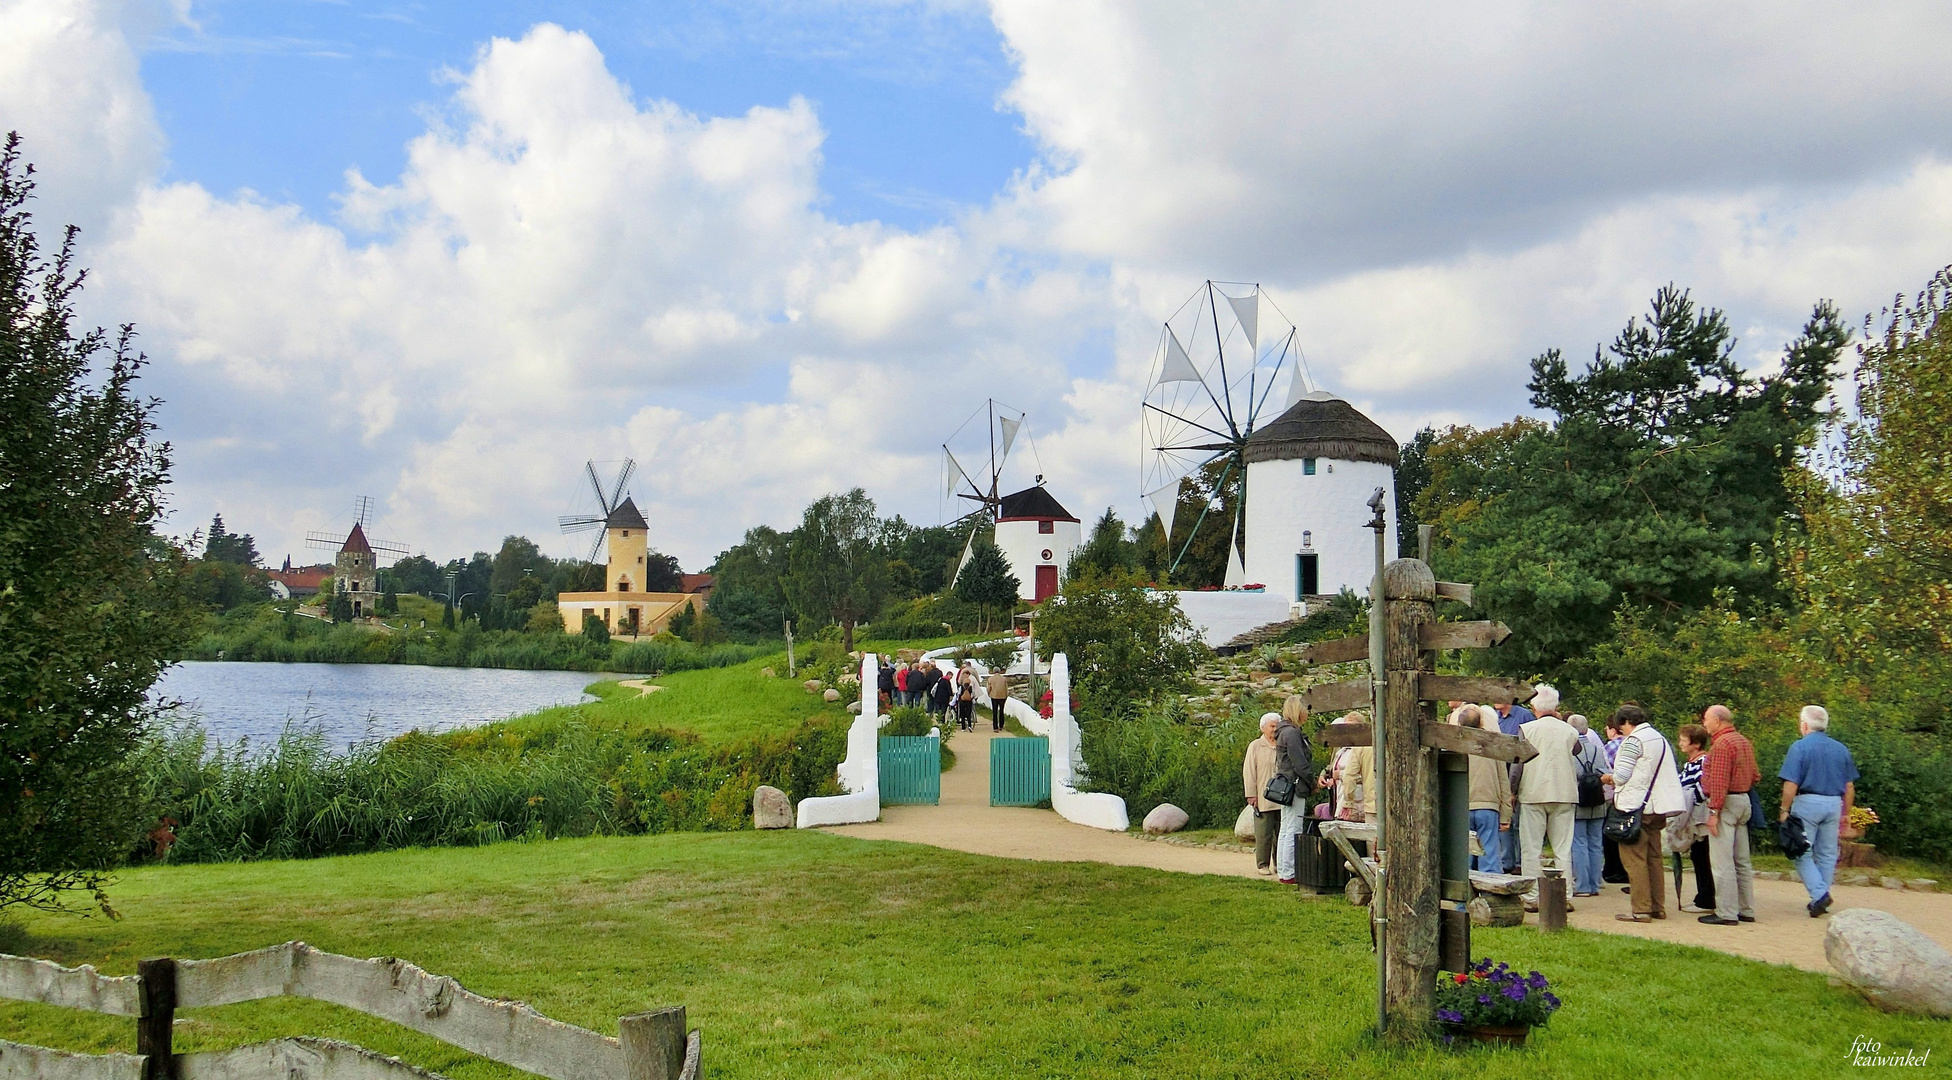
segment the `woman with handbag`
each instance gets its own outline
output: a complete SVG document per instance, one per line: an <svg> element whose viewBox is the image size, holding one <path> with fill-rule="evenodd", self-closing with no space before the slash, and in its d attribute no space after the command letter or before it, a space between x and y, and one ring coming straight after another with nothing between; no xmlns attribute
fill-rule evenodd
<svg viewBox="0 0 1952 1080"><path fill-rule="evenodd" d="M1691 861L1696 881L1696 889L1693 901L1680 907L1685 912L1700 914L1716 911L1716 892L1707 837L1708 806L1701 780L1710 738L1705 728L1698 724L1685 724L1678 730L1678 745L1685 760L1679 778L1683 788L1685 809L1668 831L1673 835L1667 846L1672 853L1687 853Z"/></svg>
<svg viewBox="0 0 1952 1080"><path fill-rule="evenodd" d="M1612 807L1603 826L1604 835L1615 840L1629 877L1632 913L1615 915L1619 921L1642 922L1666 918L1664 877L1661 861L1661 838L1668 816L1682 811L1684 800L1671 746L1642 707L1630 701L1612 714L1624 736L1615 758L1614 770L1603 779L1613 790Z"/></svg>

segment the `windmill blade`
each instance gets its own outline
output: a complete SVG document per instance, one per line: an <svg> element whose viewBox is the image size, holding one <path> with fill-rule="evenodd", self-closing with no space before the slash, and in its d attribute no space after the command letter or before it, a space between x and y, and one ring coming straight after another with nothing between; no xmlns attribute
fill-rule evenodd
<svg viewBox="0 0 1952 1080"><path fill-rule="evenodd" d="M972 489L980 493L982 489L966 473L945 445L944 454L951 471L945 486L945 495L955 495L958 479L969 484Z"/></svg>
<svg viewBox="0 0 1952 1080"><path fill-rule="evenodd" d="M355 519L362 529L370 526L373 503L373 499L369 496L363 495L356 497L355 510Z"/></svg>
<svg viewBox="0 0 1952 1080"><path fill-rule="evenodd" d="M1014 440L1023 422L1021 419L1013 420L1006 418L999 418L999 426L1003 434L1001 452L998 463L998 469L1007 458Z"/></svg>
<svg viewBox="0 0 1952 1080"><path fill-rule="evenodd" d="M597 531L594 537L588 554L585 561L591 563L595 563L599 552L603 545L606 537L606 531Z"/></svg>
<svg viewBox="0 0 1952 1080"><path fill-rule="evenodd" d="M626 458L620 469L611 493L610 500L607 506L607 510L614 510L621 502L628 482L634 473L636 465L634 458Z"/></svg>
<svg viewBox="0 0 1952 1080"><path fill-rule="evenodd" d="M583 515L559 516L559 529L564 532L577 532L600 527L606 522L605 518Z"/></svg>
<svg viewBox="0 0 1952 1080"><path fill-rule="evenodd" d="M377 559L386 559L395 561L409 556L412 550L406 545L396 541L369 539L368 543L373 550Z"/></svg>
<svg viewBox="0 0 1952 1080"><path fill-rule="evenodd" d="M615 508L605 500L605 491L592 461L586 461L586 476L591 486L602 513L606 517Z"/></svg>
<svg viewBox="0 0 1952 1080"><path fill-rule="evenodd" d="M1228 543L1228 559L1223 582L1224 586L1237 587L1246 584L1244 566L1239 548L1240 514L1237 508L1232 534Z"/></svg>
<svg viewBox="0 0 1952 1080"><path fill-rule="evenodd" d="M342 547L346 539L344 535L315 531L306 533L307 546L332 550L337 550Z"/></svg>
<svg viewBox="0 0 1952 1080"><path fill-rule="evenodd" d="M1166 539L1170 542L1181 482L1181 478L1176 478L1169 483L1151 492L1146 493L1145 497L1151 504L1160 518ZM1161 495L1167 496L1162 504Z"/></svg>
<svg viewBox="0 0 1952 1080"><path fill-rule="evenodd" d="M1225 297L1248 341L1251 349L1258 349L1257 333L1259 292L1258 287L1255 292L1246 297L1238 298L1229 296Z"/></svg>
<svg viewBox="0 0 1952 1080"><path fill-rule="evenodd" d="M1165 327L1166 337L1166 353L1156 385L1180 382L1191 382L1204 383L1204 378L1194 365L1174 330L1169 325Z"/></svg>

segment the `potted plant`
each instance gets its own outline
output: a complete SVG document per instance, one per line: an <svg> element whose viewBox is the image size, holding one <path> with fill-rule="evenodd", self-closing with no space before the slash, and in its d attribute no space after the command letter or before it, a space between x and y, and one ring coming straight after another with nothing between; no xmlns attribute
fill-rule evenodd
<svg viewBox="0 0 1952 1080"><path fill-rule="evenodd" d="M1523 1046L1532 1028L1544 1025L1561 1004L1543 975L1537 971L1521 974L1504 964L1484 959L1467 972L1457 973L1437 984L1434 1017L1445 1029L1448 1037L1508 1046Z"/></svg>
<svg viewBox="0 0 1952 1080"><path fill-rule="evenodd" d="M1840 831L1838 867L1875 867L1881 865L1882 861L1873 844L1863 841L1869 827L1879 823L1880 819L1875 810L1867 806L1854 806Z"/></svg>

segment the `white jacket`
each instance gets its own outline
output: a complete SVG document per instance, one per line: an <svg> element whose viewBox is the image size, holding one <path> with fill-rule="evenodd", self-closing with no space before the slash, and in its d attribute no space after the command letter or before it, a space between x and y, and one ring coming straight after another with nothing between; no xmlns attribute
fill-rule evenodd
<svg viewBox="0 0 1952 1080"><path fill-rule="evenodd" d="M1559 803L1576 803L1578 798L1575 754L1579 740L1578 732L1561 718L1548 716L1535 719L1521 725L1518 735L1538 751L1538 756L1523 763L1517 801L1522 804Z"/></svg>
<svg viewBox="0 0 1952 1080"><path fill-rule="evenodd" d="M1673 748L1659 731L1650 724L1642 724L1626 737L1617 750L1614 765L1614 806L1625 813L1643 809L1647 814L1673 814L1685 810L1685 795L1680 784Z"/></svg>

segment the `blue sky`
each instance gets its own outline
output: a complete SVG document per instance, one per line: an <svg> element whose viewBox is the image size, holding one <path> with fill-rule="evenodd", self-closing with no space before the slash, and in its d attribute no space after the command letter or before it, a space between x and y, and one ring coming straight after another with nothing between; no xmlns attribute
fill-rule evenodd
<svg viewBox="0 0 1952 1080"><path fill-rule="evenodd" d="M514 2L420 3L308 0L218 0L195 5L192 25L174 25L151 42L141 70L169 143L167 179L192 181L221 194L245 188L329 218L348 167L379 184L395 179L405 162L405 145L441 112L450 89L443 73L467 69L489 37L519 37L537 22L552 21L581 30L595 40L613 72L641 98L664 98L693 113L722 117L804 96L815 106L825 130L824 210L841 221L878 220L906 228L924 228L953 217L958 207L986 203L1034 153L1018 116L997 106L1013 72L996 29L981 8L937 9L904 5Z"/></svg>
<svg viewBox="0 0 1952 1080"><path fill-rule="evenodd" d="M1496 424L1526 410L1527 361L1554 346L1583 359L1670 281L1729 314L1744 362L1766 366L1823 297L1856 319L1952 262L1952 7L1926 0L1847 8L1811 0L1708 6L1663 0L1622 10L1498 0L1478 4L1083 0L826 0L810 3L394 3L213 0L0 0L0 129L20 129L41 172L41 220L82 224L90 321L137 324L175 456L171 528L187 533L217 512L279 555L368 494L397 538L441 556L493 547L510 532L551 541L585 459L639 459L635 496L662 547L697 569L755 524L790 525L813 497L857 486L914 522L942 515L940 441L990 395L1028 411L1040 466L1060 500L1084 517L1108 506L1143 517L1139 416L1165 319L1210 279L1258 283L1294 325L1315 379L1405 440L1423 425Z"/></svg>

